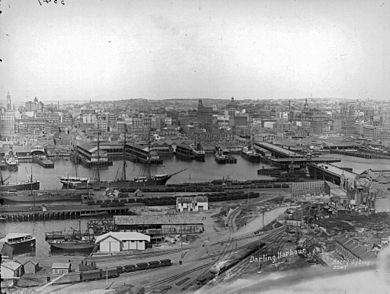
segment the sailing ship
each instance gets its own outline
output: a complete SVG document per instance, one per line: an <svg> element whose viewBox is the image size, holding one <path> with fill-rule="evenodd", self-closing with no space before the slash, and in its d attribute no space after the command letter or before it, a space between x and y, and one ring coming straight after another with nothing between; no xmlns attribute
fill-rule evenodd
<svg viewBox="0 0 390 294"><path fill-rule="evenodd" d="M185 169L179 171L174 173L168 174L162 174L150 175L150 166L153 160L153 152L151 152L150 143L149 140L148 157L148 176L137 177L131 180L127 179L126 172L127 163L126 160L126 143L127 131L125 130L124 136L123 153L122 178L111 181L101 181L100 179L99 166L97 166L97 179L89 179L77 182L77 178L71 185L73 189L104 189L109 187L115 189L125 189L131 187L154 186L165 185L169 179L175 175L184 171ZM99 139L98 141L98 156L99 154Z"/></svg>
<svg viewBox="0 0 390 294"><path fill-rule="evenodd" d="M132 180L127 180L126 173L126 169L127 165L125 148L126 144L127 131L125 128L124 138L123 155L122 174L122 178L109 183L109 187L119 189L128 187L141 186L148 186L165 185L170 178L175 175L185 170L183 170L170 174L162 174L150 175L150 166L152 159L150 144L150 134L149 132L148 149L148 176L137 177Z"/></svg>
<svg viewBox="0 0 390 294"><path fill-rule="evenodd" d="M31 172L30 181L23 182L19 183L9 183L8 180L10 176L3 178L1 171L0 173L0 191L9 191L7 192L14 191L34 190L39 190L40 186L40 182L37 180L33 181Z"/></svg>

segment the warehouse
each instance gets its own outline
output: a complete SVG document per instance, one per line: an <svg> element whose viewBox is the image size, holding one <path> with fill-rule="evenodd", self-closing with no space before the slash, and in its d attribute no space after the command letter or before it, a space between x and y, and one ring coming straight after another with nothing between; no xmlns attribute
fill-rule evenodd
<svg viewBox="0 0 390 294"><path fill-rule="evenodd" d="M145 250L146 246L146 242L150 242L150 236L136 232L108 232L108 233L98 236L95 243L99 245L99 252L117 252L125 250Z"/></svg>

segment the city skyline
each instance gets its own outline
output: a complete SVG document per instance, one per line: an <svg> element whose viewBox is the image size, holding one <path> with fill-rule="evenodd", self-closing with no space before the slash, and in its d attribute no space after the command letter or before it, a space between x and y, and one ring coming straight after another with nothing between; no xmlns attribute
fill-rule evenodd
<svg viewBox="0 0 390 294"><path fill-rule="evenodd" d="M136 98L155 99L194 98L228 99L233 96L237 99L300 99L312 97L336 97L352 99L388 99L390 92L390 87L386 81L390 79L389 59L389 38L387 33L390 27L389 1L328 1L324 3L308 1L266 1L214 2L200 1L196 2L176 1L171 2L153 1L147 4L137 1L120 1L113 3L86 1L79 3L64 0L65 5L35 1L3 1L3 12L0 50L3 54L2 58L0 92L1 100L5 100L8 90L15 105L36 98L43 101L104 101Z"/></svg>

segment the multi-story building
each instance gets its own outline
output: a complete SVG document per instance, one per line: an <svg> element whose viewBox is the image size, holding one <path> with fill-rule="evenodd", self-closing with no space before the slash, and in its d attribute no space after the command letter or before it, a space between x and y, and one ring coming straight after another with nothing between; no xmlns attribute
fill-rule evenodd
<svg viewBox="0 0 390 294"><path fill-rule="evenodd" d="M43 102L39 101L38 100L36 96L35 99L33 101L29 101L25 103L26 112L27 111L37 111L35 112L43 111L44 107L44 106Z"/></svg>
<svg viewBox="0 0 390 294"><path fill-rule="evenodd" d="M15 112L11 110L0 110L0 137L12 136L15 132Z"/></svg>
<svg viewBox="0 0 390 294"><path fill-rule="evenodd" d="M211 130L212 129L213 117L213 111L212 107L207 107L203 105L202 100L199 100L198 103L198 114L197 114L199 125L202 129L203 128L207 130Z"/></svg>

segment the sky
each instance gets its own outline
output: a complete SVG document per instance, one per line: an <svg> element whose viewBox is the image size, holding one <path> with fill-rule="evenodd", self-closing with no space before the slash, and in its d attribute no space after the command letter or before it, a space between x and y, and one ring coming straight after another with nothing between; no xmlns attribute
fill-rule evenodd
<svg viewBox="0 0 390 294"><path fill-rule="evenodd" d="M296 0L184 1L153 0L143 1L132 1L66 0L47 3L42 0L0 0L0 59L0 101L5 99L9 90L14 103L31 100L35 97L44 101L95 100L114 100L134 98L160 99L165 98L211 98L262 99L275 98L288 99L310 97L328 97L390 99L390 0L314 0Z"/></svg>

